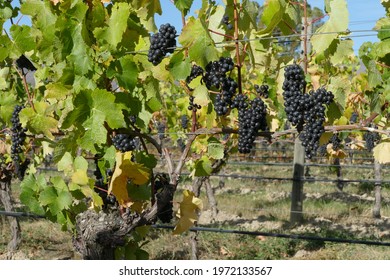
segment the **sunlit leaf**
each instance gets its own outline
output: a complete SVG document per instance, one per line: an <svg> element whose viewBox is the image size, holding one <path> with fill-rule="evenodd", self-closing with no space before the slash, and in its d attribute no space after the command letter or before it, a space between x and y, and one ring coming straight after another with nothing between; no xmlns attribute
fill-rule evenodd
<svg viewBox="0 0 390 280"><path fill-rule="evenodd" d="M390 162L390 142L382 142L375 146L373 150L373 153L375 160L382 164L385 164Z"/></svg>
<svg viewBox="0 0 390 280"><path fill-rule="evenodd" d="M203 202L199 198L195 197L194 193L188 190L183 190L183 199L180 203L180 207L177 216L179 220L172 234L180 234L186 231L197 221L198 217L198 211L203 210Z"/></svg>

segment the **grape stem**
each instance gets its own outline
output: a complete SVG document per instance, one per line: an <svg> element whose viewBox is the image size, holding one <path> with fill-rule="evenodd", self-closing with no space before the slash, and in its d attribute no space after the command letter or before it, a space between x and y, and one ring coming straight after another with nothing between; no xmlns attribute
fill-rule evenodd
<svg viewBox="0 0 390 280"><path fill-rule="evenodd" d="M36 111L32 98L34 97L31 94L27 84L26 77L27 76L23 74L18 71L15 66L14 66L17 72L21 78L23 82L24 87L28 97L28 101L31 107L34 111L35 113Z"/></svg>
<svg viewBox="0 0 390 280"><path fill-rule="evenodd" d="M232 36L227 34L225 34L221 33L213 30L212 29L208 29L209 32L222 36L226 38L228 38L234 40L236 39Z"/></svg>
<svg viewBox="0 0 390 280"><path fill-rule="evenodd" d="M234 36L236 52L236 60L237 74L238 82L237 80L238 86L238 90L239 94L242 94L242 86L241 67L242 67L240 58L239 39L238 19L238 17L237 0L234 0L234 30Z"/></svg>

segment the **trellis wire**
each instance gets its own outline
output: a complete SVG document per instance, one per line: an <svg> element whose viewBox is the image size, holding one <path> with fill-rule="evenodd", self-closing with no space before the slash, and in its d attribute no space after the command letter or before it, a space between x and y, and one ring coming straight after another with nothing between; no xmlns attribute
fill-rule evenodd
<svg viewBox="0 0 390 280"><path fill-rule="evenodd" d="M299 240L305 240L318 241L339 243L356 244L376 246L390 246L389 242L376 241L351 239L335 238L323 237L292 234L275 233L258 231L228 230L230 229L220 229L205 227L193 227L188 230L196 233L200 231L207 232L219 233L230 234L236 234L256 236L265 236L270 237L285 238ZM172 230L176 227L173 226L156 224L151 227L158 229L167 229Z"/></svg>
<svg viewBox="0 0 390 280"><path fill-rule="evenodd" d="M254 231L235 230L227 229L221 229L205 227L191 227L188 231L198 232L200 231L205 232L209 232L225 234L235 234L255 236L264 236L271 237L292 239L297 240L306 240L328 242L338 243L355 244L367 245L376 246L390 246L389 242L365 240L352 239L334 238L324 237L293 234L274 233L270 232ZM46 218L39 215L35 215L30 213L16 212L12 212L0 211L0 215L18 217L42 218ZM150 227L157 229L165 229L174 230L175 226L155 224Z"/></svg>

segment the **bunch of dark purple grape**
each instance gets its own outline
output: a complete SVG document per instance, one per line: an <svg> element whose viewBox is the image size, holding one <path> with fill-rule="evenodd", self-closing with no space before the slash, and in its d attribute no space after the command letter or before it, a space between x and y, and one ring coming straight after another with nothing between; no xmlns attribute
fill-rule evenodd
<svg viewBox="0 0 390 280"><path fill-rule="evenodd" d="M221 22L225 25L227 26L225 27L229 30L233 29L233 25L230 23L230 19L228 15L224 15Z"/></svg>
<svg viewBox="0 0 390 280"><path fill-rule="evenodd" d="M234 69L234 65L233 60L229 57L222 57L217 61L212 61L207 64L205 69L206 71L203 77L203 80L206 85L207 89L212 89L214 87L218 89L219 89L224 81L227 77L226 76L227 72L228 72Z"/></svg>
<svg viewBox="0 0 390 280"><path fill-rule="evenodd" d="M190 75L186 78L186 80L187 84L192 83L190 82L199 76L203 75L203 68L195 64L193 65L192 66Z"/></svg>
<svg viewBox="0 0 390 280"><path fill-rule="evenodd" d="M21 159L19 154L23 152L22 147L24 144L26 137L26 133L27 129L22 127L21 122L20 124L19 113L25 107L20 105L16 105L12 114L11 121L12 125L11 132L12 132L11 137L11 143L12 141L11 150L11 156L15 169L15 173L20 180L22 180L24 176L25 171L28 164L27 159L24 165L21 163Z"/></svg>
<svg viewBox="0 0 390 280"><path fill-rule="evenodd" d="M160 26L159 32L153 34L150 38L150 48L148 54L148 61L153 63L153 65L157 65L160 63L167 53L172 53L176 47L176 28L168 23Z"/></svg>
<svg viewBox="0 0 390 280"><path fill-rule="evenodd" d="M254 86L255 91L257 92L259 96L263 96L264 98L268 98L269 96L269 86L264 84L260 86L256 84Z"/></svg>
<svg viewBox="0 0 390 280"><path fill-rule="evenodd" d="M137 143L136 139L132 136L127 134L117 134L113 137L112 138L112 142L115 148L120 151L124 153L124 152L131 151L135 149L136 149Z"/></svg>
<svg viewBox="0 0 390 280"><path fill-rule="evenodd" d="M201 105L194 103L195 96L194 98L194 96L190 96L189 99L189 103L188 110L195 112L200 109L201 109Z"/></svg>
<svg viewBox="0 0 390 280"><path fill-rule="evenodd" d="M319 146L319 139L324 132L325 112L325 105L329 105L333 101L334 97L333 93L323 88L320 88L315 91L310 91L310 94L305 94L306 83L303 69L297 64L286 66L285 73L285 80L283 84L283 94L285 101L284 105L288 120L295 126L300 133L299 137L305 149L305 153L308 158L312 158L316 153Z"/></svg>
<svg viewBox="0 0 390 280"><path fill-rule="evenodd" d="M238 117L239 127L238 132L239 136L238 143L238 149L240 153L250 153L254 142L260 130L264 131L268 129L266 121L266 110L267 108L263 101L259 98L256 98L251 101L248 101L248 97L242 94L238 94L234 99L232 103L232 108L238 108Z"/></svg>
<svg viewBox="0 0 390 280"><path fill-rule="evenodd" d="M365 139L365 146L368 151L371 152L373 149L378 143L381 139L381 138L379 134L380 133L368 131L363 136L364 141Z"/></svg>

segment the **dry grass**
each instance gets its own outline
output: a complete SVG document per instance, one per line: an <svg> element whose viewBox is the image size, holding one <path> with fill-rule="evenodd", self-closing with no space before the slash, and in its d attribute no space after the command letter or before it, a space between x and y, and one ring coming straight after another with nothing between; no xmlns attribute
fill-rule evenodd
<svg viewBox="0 0 390 280"><path fill-rule="evenodd" d="M294 227L289 224L291 182L232 179L224 179L225 187L218 188L219 178L213 177L211 181L214 187L219 213L216 218L212 219L206 195L202 192L201 198L203 199L205 208L200 218L199 226L283 233L300 234L339 238L378 240L390 243L390 208L390 187L384 186L382 190L383 199L381 211L382 219L373 219L371 215L373 203L373 184L346 184L343 192L338 191L334 183L306 183L304 187L305 197L303 207L305 221L303 225ZM359 260L390 259L390 247L332 243L328 242L302 241L280 238L247 236L243 235L198 232L200 259L348 259ZM22 220L23 241L21 245L19 257L29 259L50 259L77 258L73 251L70 234L61 232L58 226L48 221ZM193 233L187 233L180 236L173 236L169 230L152 229L144 250L148 250L151 259L190 259L190 237ZM259 176L289 177L292 173L291 168L284 166L256 166L228 165L222 172ZM343 178L370 179L374 176L372 170L351 169L343 171ZM322 167L310 169L312 176L317 177L335 178L335 171ZM7 240L7 230L3 223L0 238L0 254L4 253ZM192 181L184 178L180 188L190 188ZM390 176L389 169L383 169L383 179L388 180ZM180 201L181 197L180 193L175 197L175 201Z"/></svg>

